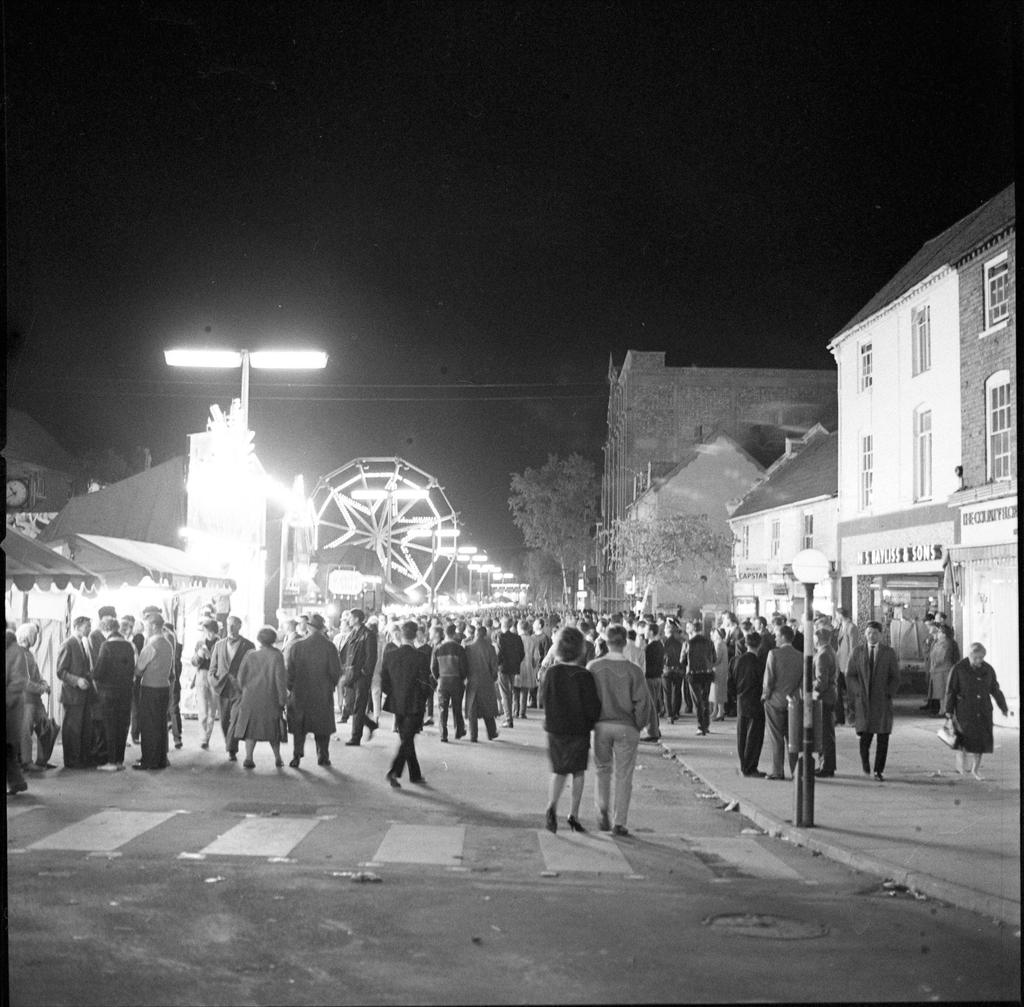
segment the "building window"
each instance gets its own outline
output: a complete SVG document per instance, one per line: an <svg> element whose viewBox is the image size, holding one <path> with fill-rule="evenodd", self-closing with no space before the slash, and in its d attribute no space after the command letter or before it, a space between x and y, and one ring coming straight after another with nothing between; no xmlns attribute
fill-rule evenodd
<svg viewBox="0 0 1024 1007"><path fill-rule="evenodd" d="M914 411L914 500L919 501L931 499L932 493L932 413L930 409L920 408Z"/></svg>
<svg viewBox="0 0 1024 1007"><path fill-rule="evenodd" d="M741 558L745 560L749 560L750 544L750 528L749 524L743 525L741 536Z"/></svg>
<svg viewBox="0 0 1024 1007"><path fill-rule="evenodd" d="M803 522L802 549L810 549L814 547L814 522L813 513L808 511L803 513Z"/></svg>
<svg viewBox="0 0 1024 1007"><path fill-rule="evenodd" d="M926 305L912 312L911 324L912 336L912 372L914 376L930 370L931 364L930 306Z"/></svg>
<svg viewBox="0 0 1024 1007"><path fill-rule="evenodd" d="M771 521L770 532L770 558L776 558L780 555L781 539L781 523L779 518L776 518Z"/></svg>
<svg viewBox="0 0 1024 1007"><path fill-rule="evenodd" d="M860 485L859 489L860 509L865 510L871 507L873 496L873 436L869 434L861 436L860 469Z"/></svg>
<svg viewBox="0 0 1024 1007"><path fill-rule="evenodd" d="M1005 252L985 265L984 291L985 295L985 328L991 329L1006 321L1009 313L1009 276L1007 255Z"/></svg>
<svg viewBox="0 0 1024 1007"><path fill-rule="evenodd" d="M859 389L862 391L869 389L873 383L873 367L872 344L870 342L859 345Z"/></svg>
<svg viewBox="0 0 1024 1007"><path fill-rule="evenodd" d="M1011 393L1010 374L1007 368L990 376L986 382L987 444L987 463L988 477L990 481L1007 480L1011 478Z"/></svg>

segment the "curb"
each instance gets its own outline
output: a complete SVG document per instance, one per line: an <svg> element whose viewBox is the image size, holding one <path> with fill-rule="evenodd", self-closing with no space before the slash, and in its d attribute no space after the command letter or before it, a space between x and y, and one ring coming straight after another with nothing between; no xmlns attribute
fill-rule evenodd
<svg viewBox="0 0 1024 1007"><path fill-rule="evenodd" d="M681 754L662 743L662 750L668 753L689 773L718 795L727 804L735 802L740 813L770 836L804 847L861 872L878 876L933 899L980 914L1005 924L1021 927L1021 907L1019 902L982 893L958 884L892 864L880 858L860 853L824 838L813 829L795 826L778 818L750 800L731 793L690 766Z"/></svg>

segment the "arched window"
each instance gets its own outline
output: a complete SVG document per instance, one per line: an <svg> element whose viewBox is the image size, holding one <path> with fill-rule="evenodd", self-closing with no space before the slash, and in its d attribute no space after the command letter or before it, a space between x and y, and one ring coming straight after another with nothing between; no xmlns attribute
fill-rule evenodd
<svg viewBox="0 0 1024 1007"><path fill-rule="evenodd" d="M985 384L986 416L986 433L987 477L989 481L1007 480L1011 479L1012 437L1012 406L1010 373L1007 368L990 375Z"/></svg>

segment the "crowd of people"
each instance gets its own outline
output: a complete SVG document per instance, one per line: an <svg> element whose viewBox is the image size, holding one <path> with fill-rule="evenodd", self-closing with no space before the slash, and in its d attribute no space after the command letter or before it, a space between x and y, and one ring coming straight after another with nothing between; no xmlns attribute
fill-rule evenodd
<svg viewBox="0 0 1024 1007"><path fill-rule="evenodd" d="M481 739L480 722L489 741L518 721L543 715L552 772L544 826L556 832L558 799L571 776L570 830L583 831L579 813L591 745L596 769L595 808L600 829L625 836L637 746L660 739L662 725L692 714L698 736L707 736L711 722L736 717L737 760L742 774L780 781L795 771L796 754L787 754L790 700L803 698L804 638L799 622L779 615L743 620L726 611L714 626L669 615L507 612L464 618L438 616L385 622L356 608L343 613L336 634L317 612L245 636L241 619L204 617L193 652L187 655L158 608L146 609L139 620L101 607L96 630L87 616L76 617L56 661L63 718L60 729L64 767L123 771L128 746L139 746L132 769L154 771L169 767L169 747L182 748L181 678L195 698L202 748L208 750L218 724L231 762L244 745L243 767L253 769L256 743L269 743L277 767L284 767L281 745L292 738L291 768L299 769L311 733L319 766L330 766L329 742L342 725L348 725L346 746L359 746L378 729L382 712L392 713L400 746L385 778L396 789L406 769L411 783L424 784L414 740L423 727L437 723L441 742ZM875 621L860 630L842 608L834 618L821 614L813 620L813 699L822 705L822 743L815 775L826 778L836 775L835 724L849 723L858 734L862 771L882 781L900 673L895 653ZM1005 713L1006 702L980 643L962 660L950 627L937 616L930 621L926 703L922 709L949 720L956 737L956 770L966 772L965 753L972 756L971 774L979 777L982 754L992 751L992 701ZM38 627L27 623L7 630L7 753L8 795L26 790L25 774L49 770L54 731L43 701L48 689L34 658ZM766 746L770 771L758 768Z"/></svg>

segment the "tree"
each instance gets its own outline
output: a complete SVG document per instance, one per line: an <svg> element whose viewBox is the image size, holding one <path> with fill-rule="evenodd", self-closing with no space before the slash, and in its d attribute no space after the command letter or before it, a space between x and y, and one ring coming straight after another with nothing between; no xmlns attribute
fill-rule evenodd
<svg viewBox="0 0 1024 1007"><path fill-rule="evenodd" d="M551 607L554 599L560 596L560 567L550 554L540 549L530 549L526 555L526 578L531 587L530 595L533 602L540 607L546 609Z"/></svg>
<svg viewBox="0 0 1024 1007"><path fill-rule="evenodd" d="M695 599L703 596L709 583L713 592L727 582L727 570L731 559L732 541L730 536L714 529L707 515L676 514L637 519L633 518L618 519L607 533L605 542L614 567L622 577L636 579L636 594L641 596L643 605L658 583L670 579L676 581Z"/></svg>
<svg viewBox="0 0 1024 1007"><path fill-rule="evenodd" d="M523 534L526 545L547 552L560 566L562 581L563 604L567 604L570 592L569 572L586 562L592 546L594 522L597 514L599 486L593 463L576 452L565 458L550 454L545 465L540 468L528 468L522 473L511 475L511 495L508 501L514 522Z"/></svg>

